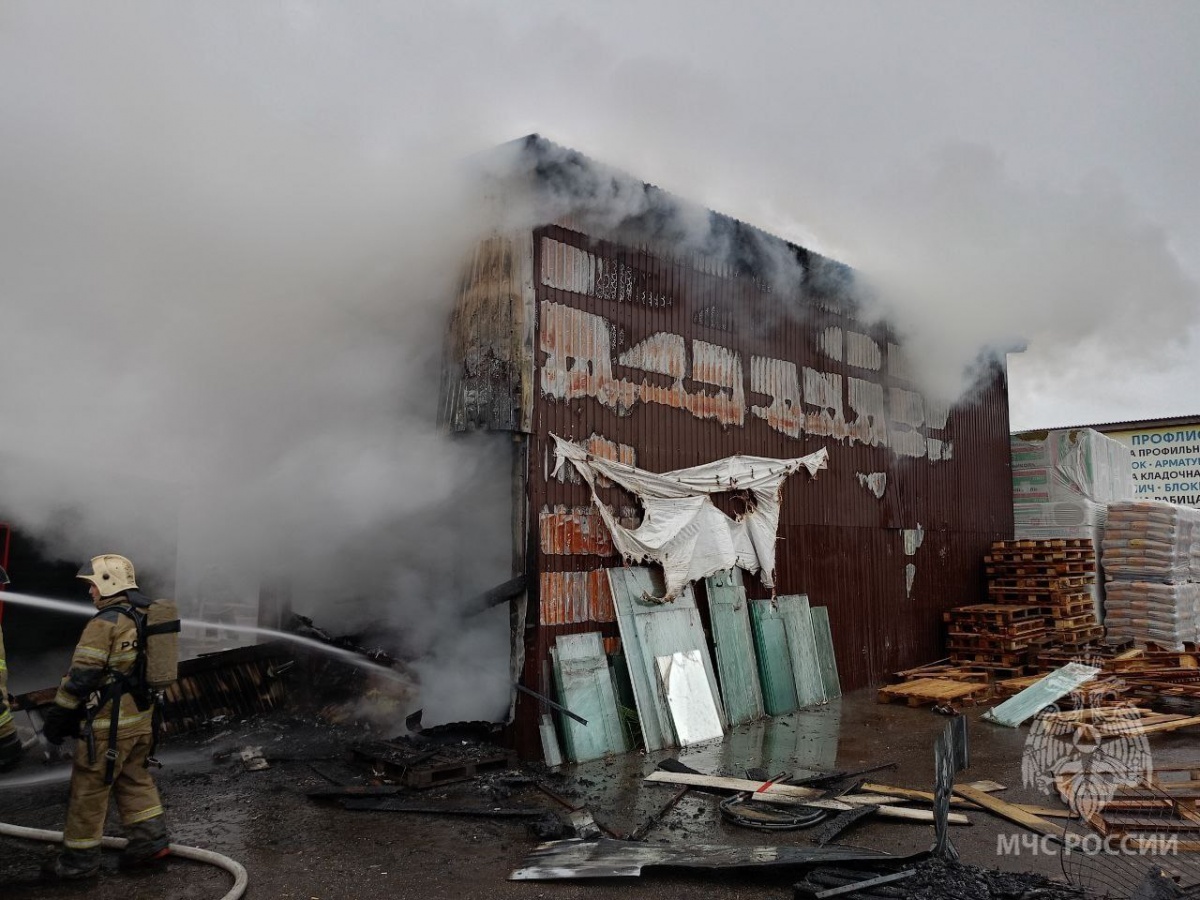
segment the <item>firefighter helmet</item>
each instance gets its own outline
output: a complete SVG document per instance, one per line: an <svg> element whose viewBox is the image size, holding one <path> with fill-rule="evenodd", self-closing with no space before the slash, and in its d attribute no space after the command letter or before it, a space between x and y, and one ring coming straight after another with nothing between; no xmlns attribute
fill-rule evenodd
<svg viewBox="0 0 1200 900"><path fill-rule="evenodd" d="M90 562L82 567L77 575L78 578L91 582L97 589L101 597L110 597L137 587L134 567L130 560L122 556L114 554L104 554L92 558Z"/></svg>

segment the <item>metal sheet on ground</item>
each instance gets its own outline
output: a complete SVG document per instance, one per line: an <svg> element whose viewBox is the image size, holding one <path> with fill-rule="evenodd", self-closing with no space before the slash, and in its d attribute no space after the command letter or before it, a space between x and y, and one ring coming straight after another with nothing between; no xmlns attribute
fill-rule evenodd
<svg viewBox="0 0 1200 900"><path fill-rule="evenodd" d="M691 868L707 870L733 870L878 861L887 860L900 864L926 856L896 857L880 851L824 847L690 845L672 846L613 840L585 841L572 839L544 844L530 854L522 867L511 874L509 880L551 880L584 878L635 877L650 868Z"/></svg>
<svg viewBox="0 0 1200 900"><path fill-rule="evenodd" d="M698 651L720 718L724 723L724 713L719 702L716 678L699 614L690 584L674 601L663 603L646 599L661 596L661 584L656 585L649 569L642 567L625 567L608 571L622 644L627 655L629 670L646 750L656 750L673 745L673 728L669 709L657 685L656 657L691 650Z"/></svg>
<svg viewBox="0 0 1200 900"><path fill-rule="evenodd" d="M792 661L793 677L795 681L798 704L803 707L826 702L826 698L817 651L807 594L778 596L776 600L785 624Z"/></svg>
<svg viewBox="0 0 1200 900"><path fill-rule="evenodd" d="M841 688L827 607L820 607L811 607L810 611L822 681L827 699L841 698Z"/></svg>
<svg viewBox="0 0 1200 900"><path fill-rule="evenodd" d="M1099 673L1100 669L1078 663L1070 663L1050 673L1034 684L984 714L983 719L1010 727L1017 727L1046 707L1051 705Z"/></svg>
<svg viewBox="0 0 1200 900"><path fill-rule="evenodd" d="M706 579L706 589L722 699L730 725L740 725L762 718L764 714L764 704L749 616L749 607L739 570L735 570L719 573Z"/></svg>
<svg viewBox="0 0 1200 900"><path fill-rule="evenodd" d="M675 737L681 747L724 737L724 728L698 649L655 658L660 686L671 714Z"/></svg>
<svg viewBox="0 0 1200 900"><path fill-rule="evenodd" d="M616 701L615 693L601 634L596 632L558 636L554 656L562 703L589 723L584 725L569 717L563 716L563 729L567 739L568 754L572 760L582 762L627 750Z"/></svg>
<svg viewBox="0 0 1200 900"><path fill-rule="evenodd" d="M784 715L794 712L798 707L795 681L792 670L792 660L787 638L785 622L775 602L770 599L755 599L750 602L751 620L755 643L765 711L772 716Z"/></svg>

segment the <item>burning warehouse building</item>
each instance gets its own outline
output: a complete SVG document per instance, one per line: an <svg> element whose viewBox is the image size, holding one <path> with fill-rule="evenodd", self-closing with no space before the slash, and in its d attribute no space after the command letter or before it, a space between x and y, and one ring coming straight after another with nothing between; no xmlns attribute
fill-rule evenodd
<svg viewBox="0 0 1200 900"><path fill-rule="evenodd" d="M937 657L943 610L969 602L983 591L982 557L991 543L1013 535L1006 372L994 363L970 399L949 406L922 394L899 336L888 324L864 322L849 294L853 276L844 266L722 215L702 210L533 135L503 149L511 156L490 194L507 226L480 243L466 268L450 327L441 414L450 431L488 430L512 432L514 575L524 575L525 592L513 601L514 675L526 688L554 696L554 658L568 634L598 634L609 653L622 653L638 688L638 649L621 645L619 574L627 564L645 565L658 581L637 601L666 607L680 599L660 565L667 557L676 579L694 577L713 556L700 507L721 510L720 522L757 522L758 555L741 575L749 599L802 594L827 610L840 679L847 690L872 684L892 671ZM762 458L739 471L757 476L774 460L814 463L788 468L763 492L734 479L681 491L647 518L647 492L630 489L629 472L668 473L738 457ZM515 709L517 746L530 755L539 752L539 700L522 694ZM697 617L713 635L712 580L693 583ZM630 557L659 538L669 543L641 559Z"/></svg>

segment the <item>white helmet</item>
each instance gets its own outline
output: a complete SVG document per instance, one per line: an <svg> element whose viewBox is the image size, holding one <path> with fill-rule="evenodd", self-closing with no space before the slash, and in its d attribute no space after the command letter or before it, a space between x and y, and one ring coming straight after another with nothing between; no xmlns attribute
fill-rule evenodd
<svg viewBox="0 0 1200 900"><path fill-rule="evenodd" d="M101 597L110 597L137 588L133 564L125 557L114 554L104 554L92 558L90 562L81 568L76 577L90 582L96 587Z"/></svg>

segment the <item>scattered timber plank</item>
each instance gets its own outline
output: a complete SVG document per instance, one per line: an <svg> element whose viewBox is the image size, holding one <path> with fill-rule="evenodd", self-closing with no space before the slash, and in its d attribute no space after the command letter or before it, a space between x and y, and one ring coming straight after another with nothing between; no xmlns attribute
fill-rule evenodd
<svg viewBox="0 0 1200 900"><path fill-rule="evenodd" d="M818 900L824 900L846 894L854 893L905 879L915 874L915 870L908 869L901 871L882 875L818 892L813 896Z"/></svg>
<svg viewBox="0 0 1200 900"><path fill-rule="evenodd" d="M861 785L864 791L897 797L911 802L930 803L935 802L935 795L931 792L868 782ZM1032 815L1048 818L1077 818L1069 808L1053 808L1028 804L1013 804L1017 808ZM977 810L983 809L979 805L960 797L950 797L950 806L962 809Z"/></svg>
<svg viewBox="0 0 1200 900"><path fill-rule="evenodd" d="M1061 826L1047 821L1038 816L1025 812L1016 806L985 793L964 785L954 785L953 792L971 801L986 810L1035 832L1061 841L1066 830Z"/></svg>
<svg viewBox="0 0 1200 900"><path fill-rule="evenodd" d="M875 814L878 810L878 806L866 805L842 812L827 821L814 837L815 843L822 846L832 841L861 820Z"/></svg>
<svg viewBox="0 0 1200 900"><path fill-rule="evenodd" d="M879 805L879 815L890 818L929 822L934 820L932 812L891 806L887 803L904 802L900 797L882 797L872 794L823 800L822 792L807 788L737 778L656 771L644 779L650 782L713 788L748 793L751 799L768 802L807 806L844 812L862 804ZM964 825L971 824L965 815L951 813L950 823Z"/></svg>
<svg viewBox="0 0 1200 900"><path fill-rule="evenodd" d="M1129 730L1119 730L1114 733L1121 736L1130 735L1146 735L1173 731L1200 724L1200 716L1177 718L1173 721L1169 721L1143 726L1137 726Z"/></svg>

